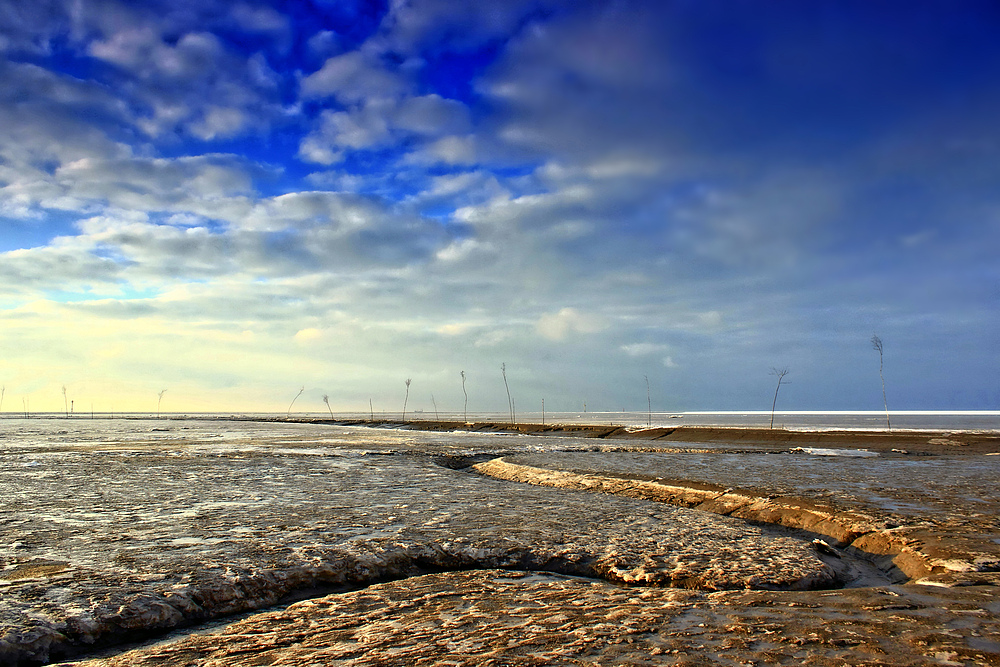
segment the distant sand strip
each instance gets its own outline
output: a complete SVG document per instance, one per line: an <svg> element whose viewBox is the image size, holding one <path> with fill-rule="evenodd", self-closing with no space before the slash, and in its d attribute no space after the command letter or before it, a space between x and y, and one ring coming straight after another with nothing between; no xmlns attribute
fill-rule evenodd
<svg viewBox="0 0 1000 667"><path fill-rule="evenodd" d="M559 471L514 464L499 458L472 466L477 472L496 478L538 485L618 495L667 503L729 516L752 522L777 525L814 534L832 540L834 546L847 549L872 560L884 570L897 569L915 583L950 585L977 583L1000 583L1000 551L995 544L939 534L925 528L888 527L869 514L853 511L839 511L817 502L801 498L775 497L701 484L686 486L643 480Z"/></svg>
<svg viewBox="0 0 1000 667"><path fill-rule="evenodd" d="M921 454L985 454L1000 453L1000 432L968 430L945 431L941 430L805 430L775 428L712 426L640 427L605 424L549 424L493 422L469 422L450 420L382 420L354 419L346 420L307 418L236 418L235 421L255 421L307 423L445 432L510 433L538 436L578 437L612 441L642 441L657 445L682 443L723 444L761 448L778 448L802 446L853 447L885 452L907 450L901 453Z"/></svg>

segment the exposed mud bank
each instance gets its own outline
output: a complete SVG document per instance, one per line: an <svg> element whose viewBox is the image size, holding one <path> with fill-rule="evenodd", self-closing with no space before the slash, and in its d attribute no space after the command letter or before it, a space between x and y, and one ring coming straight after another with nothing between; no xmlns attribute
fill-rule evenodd
<svg viewBox="0 0 1000 667"><path fill-rule="evenodd" d="M863 665L890 667L999 665L1000 661L1000 600L994 587L935 588L900 586L816 592L703 592L677 589L627 588L602 582L515 572L479 571L430 575L372 586L363 590L301 602L283 610L253 616L210 635L193 636L104 659L82 662L79 667L210 667L241 664L306 666L453 665L460 667L505 667L550 664L559 665L737 666L762 665L832 667Z"/></svg>
<svg viewBox="0 0 1000 667"><path fill-rule="evenodd" d="M498 445L496 437L442 435L298 425L256 432L254 438L209 437L218 424L188 425L194 430L167 432L165 423L128 436L69 442L58 431L50 441L5 442L0 483L0 665L36 664L218 617L267 607L283 600L433 572L496 568L563 573L637 586L676 586L708 590L825 588L839 585L841 570L804 540L720 516L631 499L516 484L458 470Z"/></svg>
<svg viewBox="0 0 1000 667"><path fill-rule="evenodd" d="M777 497L707 485L679 485L653 481L560 471L516 464L498 458L471 466L478 472L496 478L551 487L584 490L667 503L733 517L756 523L777 525L828 538L838 547L862 554L876 562L891 574L894 569L910 579L939 583L982 580L982 573L1000 571L1000 546L997 542L942 535L922 527L887 526L876 517L859 511L843 511L805 498Z"/></svg>
<svg viewBox="0 0 1000 667"><path fill-rule="evenodd" d="M799 590L823 589L838 585L838 568L826 565L818 558L804 558L804 545L774 536L769 553L748 555L749 544L732 543L735 533L714 536L696 552L687 548L649 553L620 544L602 551L573 546L545 547L463 544L464 540L426 543L354 543L349 550L320 550L310 562L262 569L227 567L222 572L212 569L181 576L139 575L120 580L98 573L86 573L89 580L82 586L74 579L84 573L62 566L59 570L19 572L0 591L7 593L16 581L18 596L50 601L23 611L22 627L8 629L0 639L0 664L11 666L39 664L92 651L98 647L127 642L211 619L272 606L289 597L301 599L332 590L359 589L373 584L431 573L492 569L532 571L571 575L627 585L676 587L711 591L736 589ZM67 608L52 603L61 598L75 598Z"/></svg>
<svg viewBox="0 0 1000 667"><path fill-rule="evenodd" d="M268 421L402 429L421 431L489 433L517 433L527 435L577 437L619 441L649 441L657 444L680 443L724 444L735 447L746 445L784 448L816 445L830 447L847 446L887 452L903 450L908 454L971 454L1000 453L1000 433L972 431L931 431L909 430L883 431L848 430L795 430L774 428L679 426L646 428L591 424L514 424L499 422L471 422L440 420L367 420L285 419L275 418Z"/></svg>
<svg viewBox="0 0 1000 667"><path fill-rule="evenodd" d="M240 622L220 644L177 645L117 659L116 665L220 665L279 660L284 664L434 664L453 654L459 664L617 663L682 664L713 654L731 663L842 665L854 647L863 647L874 664L1000 664L1000 645L991 639L1000 611L989 553L969 559L981 531L992 530L1000 549L995 482L1000 457L884 455L863 459L812 455L784 445L634 441L585 437L497 437L494 431L449 433L398 428L331 428L329 423L249 423L183 420L96 424L88 431L36 421L0 443L0 665L35 664L336 590L345 592L293 606L281 618L267 614ZM500 457L531 475L555 475L552 487L496 478L469 469ZM940 541L938 514L953 528L967 528L967 544ZM930 572L914 580L946 587L888 585L922 567ZM882 571L851 555L884 553ZM898 514L867 510L880 503L897 506ZM663 477L690 473L700 484Z"/></svg>

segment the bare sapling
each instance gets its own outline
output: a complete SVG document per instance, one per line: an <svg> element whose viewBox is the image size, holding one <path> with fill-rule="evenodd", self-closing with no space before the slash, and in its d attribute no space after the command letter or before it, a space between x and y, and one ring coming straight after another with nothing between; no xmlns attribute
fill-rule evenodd
<svg viewBox="0 0 1000 667"><path fill-rule="evenodd" d="M648 376L644 376L646 384L647 390L647 427L651 426L651 406L650 387L649 383Z"/></svg>
<svg viewBox="0 0 1000 667"><path fill-rule="evenodd" d="M323 401L326 405L330 414L332 420L334 417L329 401L329 396L325 394L324 393L323 397Z"/></svg>
<svg viewBox="0 0 1000 667"><path fill-rule="evenodd" d="M160 406L162 401L163 395L167 392L166 388L158 393L157 412L157 419L161 418L160 417Z"/></svg>
<svg viewBox="0 0 1000 667"><path fill-rule="evenodd" d="M891 431L891 426L887 404L883 371L883 342L879 336L873 334L871 341L874 350L878 352L880 361L879 370L882 388L884 406L886 415L887 429Z"/></svg>
<svg viewBox="0 0 1000 667"><path fill-rule="evenodd" d="M772 407L770 424L770 428L773 429L774 416L777 397L783 378L788 374L789 370L788 368L782 368L780 369L772 367L770 374L777 377L777 384Z"/></svg>
<svg viewBox="0 0 1000 667"><path fill-rule="evenodd" d="M286 412L286 419L290 418L290 414L292 407L296 401L301 395L304 391L304 385L292 400Z"/></svg>
<svg viewBox="0 0 1000 667"><path fill-rule="evenodd" d="M504 381L505 387L507 393L511 423L512 425L516 425L516 421L515 417L513 401L510 394L509 386L507 380L505 366L505 362L501 364L502 377Z"/></svg>
<svg viewBox="0 0 1000 667"><path fill-rule="evenodd" d="M465 422L468 423L467 414L467 408L468 398L466 390L466 375L464 370L460 372L462 383L463 392L465 399L463 410L463 417Z"/></svg>
<svg viewBox="0 0 1000 667"><path fill-rule="evenodd" d="M405 421L406 419L406 407L408 399L408 393L411 382L411 378L405 379L405 384L406 392L404 396L404 400L402 416L402 420Z"/></svg>

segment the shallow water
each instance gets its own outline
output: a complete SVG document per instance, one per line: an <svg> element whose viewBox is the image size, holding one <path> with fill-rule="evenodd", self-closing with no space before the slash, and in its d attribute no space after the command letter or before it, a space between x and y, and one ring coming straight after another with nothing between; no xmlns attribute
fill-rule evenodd
<svg viewBox="0 0 1000 667"><path fill-rule="evenodd" d="M598 472L700 482L750 490L823 499L836 506L882 510L895 514L897 519L929 519L960 522L976 516L995 519L1000 516L1000 497L997 493L997 482L1000 478L1000 456L942 456L914 457L898 454L873 454L860 458L817 454L818 448L797 448L801 451L624 452L551 452L511 456L509 460L527 465L587 472ZM683 447L685 443L670 443Z"/></svg>

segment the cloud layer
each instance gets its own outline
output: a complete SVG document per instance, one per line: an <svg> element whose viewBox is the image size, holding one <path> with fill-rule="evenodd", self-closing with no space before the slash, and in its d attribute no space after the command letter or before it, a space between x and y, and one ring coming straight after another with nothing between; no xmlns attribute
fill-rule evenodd
<svg viewBox="0 0 1000 667"><path fill-rule="evenodd" d="M5 348L0 383L40 409L59 409L62 386L101 409L144 409L164 386L176 410L274 410L304 384L306 407L326 395L341 410L396 409L404 378L413 377L412 405L457 409L463 399L459 372L467 374L471 411L505 410L501 362L525 413L545 399L550 411L644 409L648 375L656 410L767 409L774 365L792 370L781 398L789 409L878 409L882 398L871 334L884 338L890 408L995 409L1000 403L1000 269L994 253L1000 242L1000 48L994 39L1000 18L985 2L895 11L850 1L833 9L706 3L520 1L471 5L442 0L369 4L66 2L3 4L0 22L0 310Z"/></svg>

